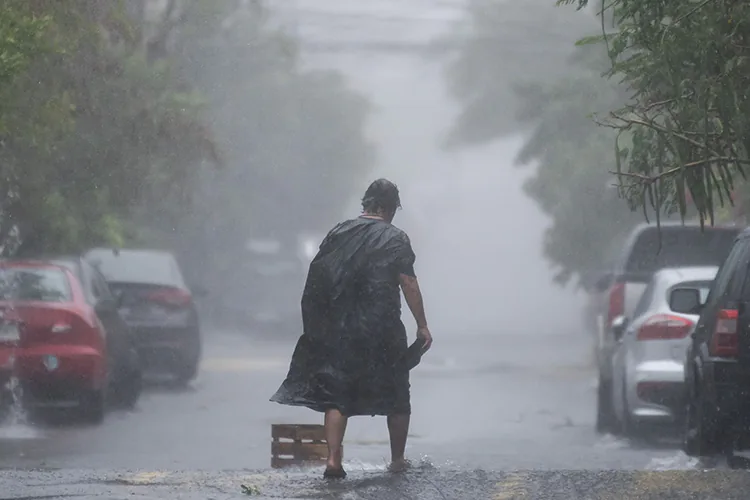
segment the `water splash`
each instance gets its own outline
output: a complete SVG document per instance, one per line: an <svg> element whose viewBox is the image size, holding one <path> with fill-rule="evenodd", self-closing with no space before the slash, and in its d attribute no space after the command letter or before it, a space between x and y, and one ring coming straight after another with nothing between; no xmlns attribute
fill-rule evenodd
<svg viewBox="0 0 750 500"><path fill-rule="evenodd" d="M0 390L0 403L7 404L4 400L7 396L8 401L7 413L0 426L0 439L32 439L37 437L37 432L30 426L29 421L28 414L23 404L23 388L17 376L11 376L9 380ZM11 367L14 362L14 357L11 360Z"/></svg>
<svg viewBox="0 0 750 500"><path fill-rule="evenodd" d="M678 452L674 456L657 458L653 458L646 467L647 470L663 471L676 470L690 470L698 468L699 460L688 456L682 452Z"/></svg>
<svg viewBox="0 0 750 500"><path fill-rule="evenodd" d="M595 448L610 450L625 449L630 446L628 441L626 440L610 434L606 434L598 438L594 445Z"/></svg>

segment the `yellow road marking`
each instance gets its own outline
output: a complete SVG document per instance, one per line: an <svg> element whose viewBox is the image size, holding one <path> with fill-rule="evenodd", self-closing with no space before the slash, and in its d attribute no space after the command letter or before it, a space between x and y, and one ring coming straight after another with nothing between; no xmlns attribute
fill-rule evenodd
<svg viewBox="0 0 750 500"><path fill-rule="evenodd" d="M528 498L529 494L527 486L525 485L527 478L526 474L510 473L500 482L496 483L496 492L492 500L515 500Z"/></svg>
<svg viewBox="0 0 750 500"><path fill-rule="evenodd" d="M727 487L728 478L722 474L705 474L694 471L635 471L633 475L629 491L629 495L652 495L657 494L666 495L675 491L684 491L692 493L703 493L708 494Z"/></svg>
<svg viewBox="0 0 750 500"><path fill-rule="evenodd" d="M227 358L211 358L203 360L200 367L202 371L225 372L246 372L259 371L279 368L284 367L288 364L288 360L273 359L239 358L225 357Z"/></svg>
<svg viewBox="0 0 750 500"><path fill-rule="evenodd" d="M116 481L121 484L135 486L148 486L163 485L168 482L164 480L169 478L168 484L174 487L184 487L195 488L212 487L219 490L229 492L240 491L243 484L254 490L263 486L271 479L272 472L260 474L213 474L200 471L188 472L143 471L132 475L118 477Z"/></svg>
<svg viewBox="0 0 750 500"><path fill-rule="evenodd" d="M127 484L148 485L155 484L169 475L169 473L160 471L150 471L146 472L142 472L129 477L124 480Z"/></svg>

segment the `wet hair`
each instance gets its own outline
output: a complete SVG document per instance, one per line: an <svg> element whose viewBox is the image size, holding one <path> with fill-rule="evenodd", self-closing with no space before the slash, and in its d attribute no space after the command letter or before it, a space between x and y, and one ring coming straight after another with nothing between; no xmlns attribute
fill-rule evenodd
<svg viewBox="0 0 750 500"><path fill-rule="evenodd" d="M382 178L372 182L366 191L362 201L362 207L365 212L376 213L381 210L387 213L393 213L401 206L398 187L393 183L386 179Z"/></svg>

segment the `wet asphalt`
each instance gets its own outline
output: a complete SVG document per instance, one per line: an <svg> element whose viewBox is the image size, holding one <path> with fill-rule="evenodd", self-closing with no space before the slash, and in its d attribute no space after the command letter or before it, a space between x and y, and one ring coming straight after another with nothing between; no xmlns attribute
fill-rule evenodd
<svg viewBox="0 0 750 500"><path fill-rule="evenodd" d="M272 423L321 423L320 415L305 409L284 407L267 401L285 374L293 343L213 330L206 333L206 349L200 376L187 388L177 388L164 381L153 380L134 412L113 411L99 427L82 427L66 421L36 426L0 426L0 500L42 498L303 498L377 499L512 498L566 499L611 498L748 498L750 474L740 470L703 470L676 449L675 441L667 437L657 443L632 443L609 436L598 436L593 432L595 383L586 338L574 335L502 335L493 333L437 338L435 346L412 376L413 418L408 453L415 467L405 474L387 474L388 440L384 418L358 418L351 421L345 442L346 481L324 482L320 469L270 470L270 428Z"/></svg>

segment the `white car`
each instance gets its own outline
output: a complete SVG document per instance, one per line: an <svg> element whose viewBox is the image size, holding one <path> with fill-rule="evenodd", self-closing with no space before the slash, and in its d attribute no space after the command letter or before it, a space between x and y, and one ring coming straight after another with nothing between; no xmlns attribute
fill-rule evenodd
<svg viewBox="0 0 750 500"><path fill-rule="evenodd" d="M691 334L699 317L695 301L695 290L699 290L700 302L704 302L719 267L666 268L655 273L643 293L632 315L633 321L628 321L623 315L614 319L613 327L616 343L612 357L613 381L611 388L612 405L621 435L629 437L645 437L651 431L664 425L670 426L680 423L684 412L684 362Z"/></svg>

